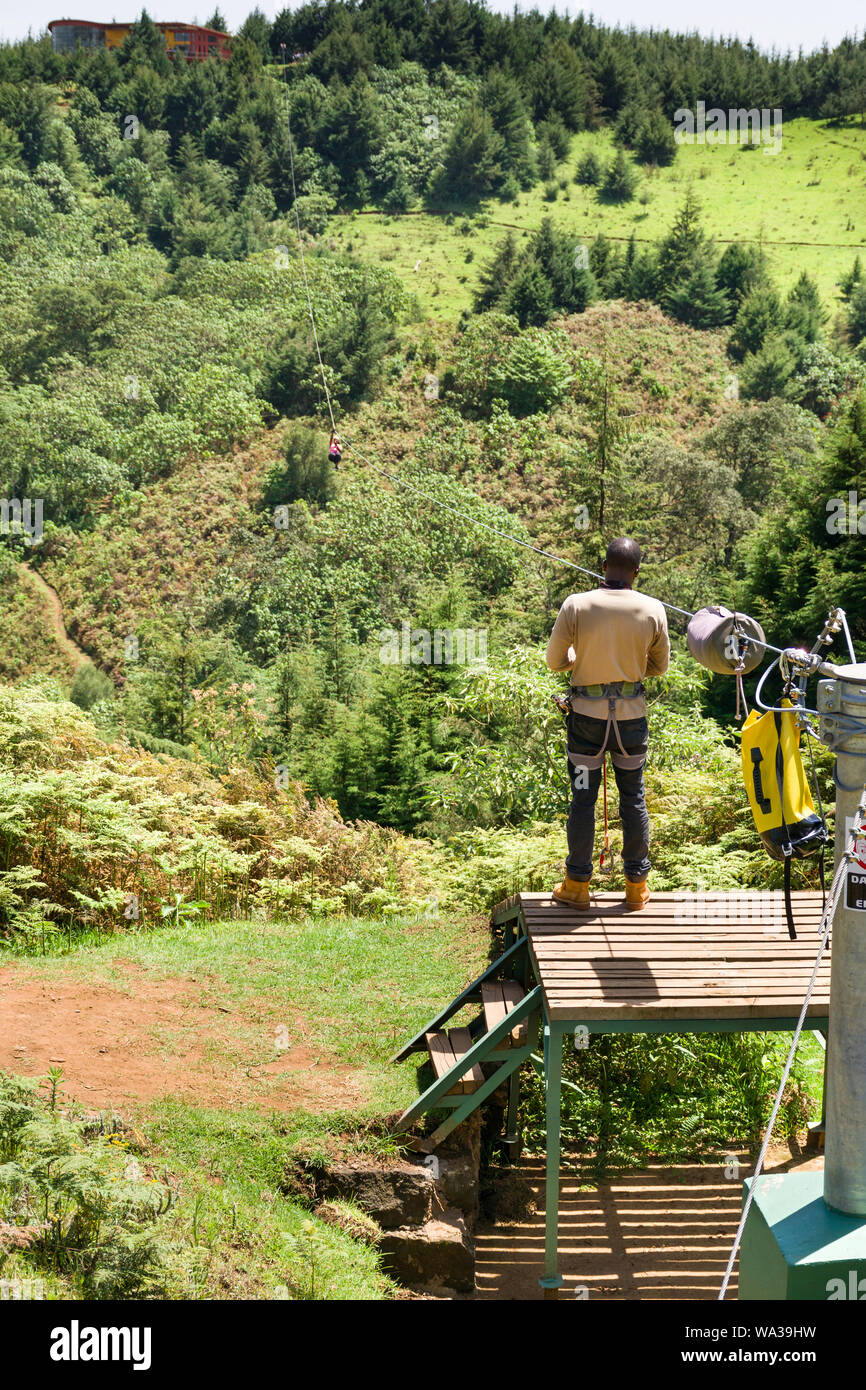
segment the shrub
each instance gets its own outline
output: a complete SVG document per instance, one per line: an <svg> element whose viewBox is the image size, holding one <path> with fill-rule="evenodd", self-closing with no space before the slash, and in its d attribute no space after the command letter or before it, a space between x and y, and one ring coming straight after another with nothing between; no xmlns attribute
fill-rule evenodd
<svg viewBox="0 0 866 1390"><path fill-rule="evenodd" d="M590 149L578 162L575 175L575 182L587 186L596 186L601 183L603 172L601 164L594 150Z"/></svg>
<svg viewBox="0 0 866 1390"><path fill-rule="evenodd" d="M333 469L324 438L317 432L300 425L293 425L287 434L283 451L284 461L275 465L268 476L263 493L263 504L270 508L283 504L288 504L302 499L309 502L326 503L333 493Z"/></svg>
<svg viewBox="0 0 866 1390"><path fill-rule="evenodd" d="M67 1276L80 1296L115 1300L164 1293L169 1247L160 1230L160 1221L171 1205L170 1189L157 1181L143 1176L133 1151L141 1142L136 1134L94 1132L92 1124L58 1109L59 1072L50 1072L46 1096L40 1095L34 1081L0 1073L0 1216L5 1241L0 1246L0 1262L10 1248L25 1251L24 1266Z"/></svg>
<svg viewBox="0 0 866 1390"><path fill-rule="evenodd" d="M70 693L70 700L83 710L89 710L99 701L112 699L114 695L114 684L109 677L92 664L86 663L79 668L75 676Z"/></svg>

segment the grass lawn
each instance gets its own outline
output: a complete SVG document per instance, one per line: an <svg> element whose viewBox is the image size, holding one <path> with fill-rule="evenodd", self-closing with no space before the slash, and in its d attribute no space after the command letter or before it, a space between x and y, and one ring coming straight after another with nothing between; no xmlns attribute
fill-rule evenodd
<svg viewBox="0 0 866 1390"><path fill-rule="evenodd" d="M575 234L576 244L601 234L615 238L654 242L670 228L690 180L702 202L705 228L720 246L735 240L763 241L772 275L786 290L804 269L816 280L824 302L834 313L839 303L836 284L863 246L866 221L866 129L852 122L841 126L802 118L785 123L779 154L722 145L682 145L669 169L642 170L636 198L630 203L610 206L599 201L595 191L572 182L577 161L591 146L607 164L614 148L609 131L576 134L567 158L557 169L557 200L547 201L543 183L520 195L516 204L487 201L479 209L490 221L482 228L458 211L450 221L443 215L419 213L401 217L377 212L332 217L327 230L335 246L369 260L385 260L417 295L424 315L453 322L470 305L479 270L510 226L529 236L547 214Z"/></svg>
<svg viewBox="0 0 866 1390"><path fill-rule="evenodd" d="M293 1157L322 1161L356 1151L387 1152L394 1144L370 1121L404 1107L417 1093L417 1061L389 1067L388 1056L485 966L489 935L460 921L322 919L290 924L228 922L133 934L79 947L70 954L8 960L0 972L5 1017L11 1021L0 1070L39 1077L58 1059L65 1065L60 1102L80 1102L101 1120L123 1116L121 1139L149 1177L166 1184L174 1199L160 1226L167 1251L162 1297L379 1299L392 1296L396 1289L380 1272L374 1247L354 1237L352 1209L343 1228L313 1214L299 1187ZM3 1276L27 1278L46 1272L17 1251ZM32 991L40 991L48 1042L45 1056L39 1050ZM69 1297L69 1282L48 1272L46 1297ZM85 1032L98 1023L106 1024L104 1047Z"/></svg>

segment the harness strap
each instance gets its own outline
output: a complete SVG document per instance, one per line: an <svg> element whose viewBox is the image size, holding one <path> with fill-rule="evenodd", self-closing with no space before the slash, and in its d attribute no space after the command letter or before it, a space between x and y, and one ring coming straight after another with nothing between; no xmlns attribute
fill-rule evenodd
<svg viewBox="0 0 866 1390"><path fill-rule="evenodd" d="M784 856L784 888L787 929L791 940L797 939L793 916L791 894L791 863L793 855L793 845L791 840L790 831L784 816L784 761L782 753L782 715L780 711L774 711L774 718L778 739L776 752L775 767L780 803L780 813L784 838L782 845Z"/></svg>
<svg viewBox="0 0 866 1390"><path fill-rule="evenodd" d="M606 752L610 752L612 764L621 770L637 770L646 762L646 753L628 754L624 747L615 713L616 696L608 696L607 718L601 745L595 754L579 754L569 752L568 756L573 766L596 770L603 767ZM608 748L611 731L613 729L619 752Z"/></svg>
<svg viewBox="0 0 866 1390"><path fill-rule="evenodd" d="M784 862L784 886L786 919L789 936L792 941L797 939L796 931L793 916L791 894L791 870L792 856L788 855Z"/></svg>

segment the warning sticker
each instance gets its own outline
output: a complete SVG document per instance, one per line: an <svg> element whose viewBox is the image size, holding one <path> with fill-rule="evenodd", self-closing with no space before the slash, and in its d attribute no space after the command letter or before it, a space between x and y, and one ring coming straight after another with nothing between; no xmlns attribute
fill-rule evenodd
<svg viewBox="0 0 866 1390"><path fill-rule="evenodd" d="M866 835L862 834L854 840L854 861L849 866L846 889L846 907L851 910L866 912ZM854 822L853 817L847 817L846 822L846 835L850 835Z"/></svg>

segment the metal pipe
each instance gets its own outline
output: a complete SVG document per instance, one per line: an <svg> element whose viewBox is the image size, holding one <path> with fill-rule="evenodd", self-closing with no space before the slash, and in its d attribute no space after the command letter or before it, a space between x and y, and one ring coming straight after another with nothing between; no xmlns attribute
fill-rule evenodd
<svg viewBox="0 0 866 1390"><path fill-rule="evenodd" d="M824 1199L829 1206L852 1215L866 1215L866 871L853 859L836 911L832 931L832 952L828 1054L832 1060L827 1075ZM837 866L848 848L850 824L859 824L862 813L866 727L860 723L861 733L844 726L836 747L836 790L835 861ZM832 681L822 682L818 700L824 711L836 710L843 716L862 716L863 695L858 695L858 684L866 680L866 663L836 668Z"/></svg>

